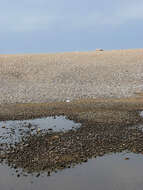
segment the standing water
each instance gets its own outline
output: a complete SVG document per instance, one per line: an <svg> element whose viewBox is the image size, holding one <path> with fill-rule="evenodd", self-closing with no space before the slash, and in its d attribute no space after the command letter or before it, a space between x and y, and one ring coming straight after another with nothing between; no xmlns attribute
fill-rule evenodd
<svg viewBox="0 0 143 190"><path fill-rule="evenodd" d="M135 189L138 190L142 189L143 185L142 179L143 177L143 135L142 126L124 127L119 127L113 126L110 128L94 126L83 126L62 116L57 117L51 117L31 120L17 121L6 121L0 122L1 153L3 153L2 145L9 144L6 158L2 156L0 168L0 189L5 190L48 190L61 190L59 189L79 190L96 189L100 190L107 189L105 190L118 189L131 190ZM54 164L56 165L48 165L48 163ZM35 147L33 143L37 143ZM32 157L31 161L28 157ZM27 163L25 163L25 157Z"/></svg>

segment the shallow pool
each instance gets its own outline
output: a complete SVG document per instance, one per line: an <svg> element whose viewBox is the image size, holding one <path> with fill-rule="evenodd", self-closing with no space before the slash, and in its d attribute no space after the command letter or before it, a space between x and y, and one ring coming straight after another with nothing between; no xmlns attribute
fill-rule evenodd
<svg viewBox="0 0 143 190"><path fill-rule="evenodd" d="M142 132L143 125L121 128L116 128L113 134L112 129L105 128L105 130L98 128L84 128L80 132L81 124L70 120L63 116L55 116L57 117L52 117L36 119L32 120L16 121L10 121L0 122L0 135L1 145L5 143L9 143L11 144L20 141L22 136L28 133L32 134L36 134L40 131L44 133L48 131L49 134L53 132L64 132L62 138L66 138L66 131L73 130L71 139L67 139L67 143L71 142L76 139L75 143L79 145L84 142L84 138L88 137L87 142L91 141L90 146L92 146L92 142L96 144L95 140L99 140L104 143L107 151L103 149L99 142L97 149L98 148L105 153L101 155L97 154L96 158L87 158L86 162L81 162L81 164L74 164L69 168L67 168L53 172L49 176L47 172L40 170L40 172L29 172L23 171L23 168L17 168L11 165L6 164L9 162L1 161L0 164L0 189L5 190L49 190L61 190L66 189L73 190L85 190L89 189L108 190L114 189L121 190L141 190L143 186L143 152L137 152L136 154L130 145L137 147L138 145L137 138L137 134L140 138L139 145L140 146L138 150L142 149ZM115 144L113 149L107 146L107 148L105 143L109 141L109 144ZM121 133L123 142L119 142ZM78 130L77 137L74 130ZM118 146L118 142L121 143L122 147ZM118 140L114 139L114 134L117 139ZM103 141L102 136L104 139Z"/></svg>

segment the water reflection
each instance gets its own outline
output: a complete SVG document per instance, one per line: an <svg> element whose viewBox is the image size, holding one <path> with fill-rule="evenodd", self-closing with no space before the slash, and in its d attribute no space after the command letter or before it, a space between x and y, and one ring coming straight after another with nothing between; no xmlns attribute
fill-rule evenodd
<svg viewBox="0 0 143 190"><path fill-rule="evenodd" d="M88 188L92 189L96 188L100 190L105 189L141 189L142 185L143 167L143 133L143 124L133 125L115 125L115 119L113 124L106 123L107 113L104 117L104 123L82 122L82 124L76 123L62 116L58 117L53 117L34 120L1 122L0 125L1 140L0 147L0 158L1 162L0 171L0 189L29 189L33 190L42 189L65 189L74 189L83 190ZM110 115L110 121L112 119ZM48 179L47 176L51 176Z"/></svg>
<svg viewBox="0 0 143 190"><path fill-rule="evenodd" d="M33 175L23 176L23 175L19 178L15 175L14 171L7 166L0 166L0 188L4 190L40 190L38 189L47 190L60 190L58 189L80 190L95 189L102 190L106 189L107 190L115 189L122 190L122 189L126 190L130 189L131 190L141 190L143 185L142 179L143 173L143 157L140 153L138 155L131 153L125 155L131 159L128 161L124 160L125 156L123 152L118 154L106 155L102 157L98 157L95 159L90 159L88 162L81 165L78 165L74 168L62 170L62 172L55 173L51 176L47 178L47 173L42 173L38 178Z"/></svg>
<svg viewBox="0 0 143 190"><path fill-rule="evenodd" d="M93 125L83 125L75 129L72 128L67 131L62 131L44 130L44 132L41 130L36 130L33 134L33 125L31 124L29 128L29 132L23 133L19 141L14 143L4 143L4 151L3 148L3 143L1 143L1 161L6 161L6 163L17 170L18 168L22 168L23 172L32 173L38 173L35 175L39 176L42 171L47 172L47 175L51 175L52 172L54 172L75 166L76 164L80 164L88 161L88 159L94 158L99 156L103 156L108 154L126 151L127 152L139 153L143 154L143 133L141 125L139 126L118 126L112 125L108 126L99 124Z"/></svg>
<svg viewBox="0 0 143 190"><path fill-rule="evenodd" d="M66 131L70 129L76 128L80 126L80 123L76 123L73 121L68 119L64 116L55 116L53 117L49 117L33 119L25 120L17 120L1 121L0 124L0 138L1 142L11 143L19 142L24 135L31 134L35 134L38 132L42 132L50 130L55 131Z"/></svg>

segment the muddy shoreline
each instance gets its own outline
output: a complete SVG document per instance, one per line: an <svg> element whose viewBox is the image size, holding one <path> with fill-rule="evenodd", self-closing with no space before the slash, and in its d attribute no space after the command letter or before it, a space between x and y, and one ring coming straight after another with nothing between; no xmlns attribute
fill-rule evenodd
<svg viewBox="0 0 143 190"><path fill-rule="evenodd" d="M14 168L16 172L18 177L21 175L34 174L38 177L43 172L47 172L48 177L51 173L68 168L74 167L74 166L88 161L89 159L110 154L122 152L132 152L138 154L143 154L143 128L141 124L143 124L143 118L140 117L139 112L135 110L133 111L118 110L112 112L108 110L104 111L99 110L95 112L92 110L90 114L94 116L93 119L88 117L89 113L84 112L84 117L80 114L73 117L67 115L68 118L74 120L74 122L80 121L81 125L80 127L71 129L67 131L54 132L52 128L49 130L43 130L37 131L33 135L33 127L30 123L26 126L24 126L20 129L22 135L19 142L15 142L14 144L8 143L1 143L0 162L8 164L10 167ZM25 127L27 127L29 131L25 132L24 133ZM14 134L16 130L12 130L12 134Z"/></svg>
<svg viewBox="0 0 143 190"><path fill-rule="evenodd" d="M0 105L0 119L1 121L8 120L20 120L44 117L58 115L64 115L72 119L82 122L82 121L86 121L90 122L97 123L120 124L127 124L140 122L141 117L140 119L138 112L143 110L143 98L141 97L138 97L134 98L130 98L114 99L110 98L106 99L81 99L69 102L65 102L45 103L39 103L17 104L6 104ZM125 114L120 114L123 113Z"/></svg>
<svg viewBox="0 0 143 190"><path fill-rule="evenodd" d="M74 166L76 164L80 164L89 160L87 159L95 158L98 156L103 156L106 154L116 153L125 151L143 154L143 141L142 143L143 134L142 130L137 128L127 127L122 127L112 126L108 127L95 125L97 126L83 126L76 130L70 130L67 132L59 132L51 133L47 132L44 134L40 134L32 135L28 136L14 147L10 147L5 155L6 162L15 169L22 168L24 172L32 173L36 172L37 173L44 171L48 171L49 176L52 171L53 172Z"/></svg>
<svg viewBox="0 0 143 190"><path fill-rule="evenodd" d="M1 143L0 162L4 162L16 170L18 178L21 175L36 173L37 178L41 172L47 172L47 175L51 175L52 172L56 172L63 169L73 167L78 164L80 164L88 161L88 159L94 158L108 154L126 151L138 154L143 154L143 130L138 126L142 126L143 122L143 117L140 116L140 113L143 109L143 100L140 96L135 98L113 99L81 99L69 102L61 102L38 104L10 104L0 105L0 120L20 120L52 116L64 115L68 119L81 124L79 128L66 131L54 132L52 128L48 131L37 131L36 134L32 134L33 127L29 122L28 126L29 132L25 134L21 131L23 135L18 143L12 144L6 143ZM20 129L25 131L25 126ZM22 173L18 172L22 169ZM15 134L15 131L11 132Z"/></svg>
<svg viewBox="0 0 143 190"><path fill-rule="evenodd" d="M0 103L0 164L3 169L8 168L7 173L12 171L16 178L25 177L33 179L39 177L40 181L42 175L50 176L62 170L68 170L69 172L75 167L86 162L87 166L90 161L94 159L96 163L101 157L106 158L110 155L123 154L122 158L124 162L131 162L129 154L133 154L139 158L143 156L143 98L142 73L143 69L142 58L142 50L122 50L120 51L91 52L83 53L74 53L47 55L28 55L0 56L0 82L1 86ZM57 121L57 123L50 126L49 118ZM92 176L96 174L105 173L101 170L97 171L96 168ZM63 118L67 121L60 123L56 118ZM43 130L41 121L46 120L45 128ZM40 120L40 124L34 124L36 118ZM68 122L72 123L71 128L68 128ZM49 186L50 179L46 180ZM109 166L109 170L108 177L111 170ZM56 131L59 125L60 130Z"/></svg>

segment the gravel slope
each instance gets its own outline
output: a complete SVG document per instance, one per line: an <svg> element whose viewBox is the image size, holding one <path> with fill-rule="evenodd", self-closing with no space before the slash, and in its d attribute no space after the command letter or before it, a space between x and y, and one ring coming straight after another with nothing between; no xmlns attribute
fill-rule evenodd
<svg viewBox="0 0 143 190"><path fill-rule="evenodd" d="M72 99L89 97L98 98L105 98L110 97L119 98L135 96L135 93L142 92L143 90L143 49L139 49L135 50L123 50L103 51L81 52L65 53L49 54L9 55L0 55L0 104L7 103L17 103L40 102L44 102L63 101L67 99Z"/></svg>

